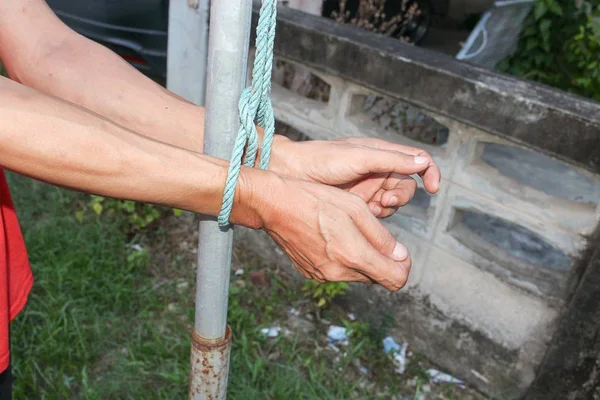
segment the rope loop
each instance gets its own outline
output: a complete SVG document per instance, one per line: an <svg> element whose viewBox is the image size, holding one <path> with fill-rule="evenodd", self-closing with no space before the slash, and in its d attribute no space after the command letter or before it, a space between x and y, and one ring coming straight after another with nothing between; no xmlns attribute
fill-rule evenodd
<svg viewBox="0 0 600 400"><path fill-rule="evenodd" d="M262 0L256 32L256 49L252 75L252 86L243 90L238 105L240 124L238 135L235 142L230 161L221 210L218 219L219 226L228 226L243 158L243 166L250 167L255 166L259 145L258 135L256 127L257 124L264 129L264 133L258 167L263 170L268 168L274 133L275 118L270 98L273 57L276 24L277 0Z"/></svg>

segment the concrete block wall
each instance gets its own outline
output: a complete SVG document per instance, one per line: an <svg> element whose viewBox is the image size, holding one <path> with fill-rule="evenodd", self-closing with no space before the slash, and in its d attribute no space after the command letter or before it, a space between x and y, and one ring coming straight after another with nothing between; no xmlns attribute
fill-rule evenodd
<svg viewBox="0 0 600 400"><path fill-rule="evenodd" d="M568 295L567 286L574 264L587 244L586 238L597 226L600 197L600 176L466 124L401 102L389 96L315 69L282 59L275 68L272 97L277 119L313 139L331 139L348 136L375 137L402 144L424 148L433 155L443 173L441 191L435 196L428 196L420 186L414 200L384 223L410 250L415 264L403 295L391 296L382 291L357 289L365 296L375 300L382 308L394 310L407 301L420 306L420 315L397 313L396 335L421 345L420 350L464 379L471 381L487 392L514 395L525 390L534 377L553 332L557 317ZM308 98L285 87L281 65L291 65L304 76L326 82L328 102ZM403 110L398 124L382 123L372 113L373 101L383 101ZM465 350L458 344L441 352L433 343L441 335L458 335L458 342L470 348L468 360L457 366L456 361ZM413 327L423 325L421 333L406 328L408 321ZM414 126L425 132L414 136Z"/></svg>
<svg viewBox="0 0 600 400"><path fill-rule="evenodd" d="M275 68L272 98L278 120L312 139L330 139L346 136L368 136L424 148L433 155L443 172L441 191L430 197L420 188L414 199L395 216L384 220L390 229L410 249L415 263L406 288L393 295L378 287L355 285L346 305L365 320L388 313L394 316L393 336L407 341L443 368L491 394L509 397L524 395L539 370L549 370L545 362L557 339L555 333L568 332L566 311L572 312L576 289L584 286L593 232L598 230L600 187L600 104L463 63L449 57L282 7L279 13L275 51L279 60ZM286 262L263 235L243 233L245 240L254 240L264 257L274 256L278 262ZM319 93L306 89L305 80L318 83ZM290 66L301 79L290 79Z"/></svg>

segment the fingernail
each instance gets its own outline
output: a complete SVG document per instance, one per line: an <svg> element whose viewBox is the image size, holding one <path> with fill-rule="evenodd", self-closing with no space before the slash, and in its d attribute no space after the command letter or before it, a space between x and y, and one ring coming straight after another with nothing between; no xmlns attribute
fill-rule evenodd
<svg viewBox="0 0 600 400"><path fill-rule="evenodd" d="M373 214L376 216L380 214L382 210L381 207L377 206L378 205L373 205L372 208Z"/></svg>
<svg viewBox="0 0 600 400"><path fill-rule="evenodd" d="M407 248L403 245L400 243L398 241L393 252L392 257L397 261L402 261L408 258L408 252Z"/></svg>
<svg viewBox="0 0 600 400"><path fill-rule="evenodd" d="M414 159L415 164L423 164L427 163L429 159L427 157L415 156Z"/></svg>
<svg viewBox="0 0 600 400"><path fill-rule="evenodd" d="M397 204L398 200L399 199L395 196L392 196L389 200L389 205L391 206L395 206Z"/></svg>

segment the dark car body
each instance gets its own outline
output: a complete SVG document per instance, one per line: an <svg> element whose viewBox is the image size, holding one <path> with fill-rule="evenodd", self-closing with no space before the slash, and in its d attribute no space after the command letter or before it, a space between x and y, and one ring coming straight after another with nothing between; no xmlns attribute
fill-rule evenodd
<svg viewBox="0 0 600 400"><path fill-rule="evenodd" d="M166 81L166 68L168 28L168 16L169 0L46 0L53 10L66 24L79 33L111 49L121 56L142 72L163 85Z"/></svg>
<svg viewBox="0 0 600 400"><path fill-rule="evenodd" d="M166 84L169 0L46 0L54 11L66 24L79 33L113 50L143 73L162 84ZM417 26L411 28L407 35L416 42L423 38L428 28L431 12L443 13L448 0L410 0L418 3L423 13ZM329 8L334 9L336 0L324 0L323 6L324 14ZM353 9L358 7L358 0L353 0L347 5ZM394 6L399 0L387 1Z"/></svg>

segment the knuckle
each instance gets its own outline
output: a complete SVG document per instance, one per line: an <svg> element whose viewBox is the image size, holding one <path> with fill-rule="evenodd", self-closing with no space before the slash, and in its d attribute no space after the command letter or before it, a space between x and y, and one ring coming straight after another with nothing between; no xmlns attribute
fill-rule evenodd
<svg viewBox="0 0 600 400"><path fill-rule="evenodd" d="M364 218L368 214L370 217L371 213L365 202L357 195L353 195L348 203L348 212L350 217L355 220Z"/></svg>
<svg viewBox="0 0 600 400"><path fill-rule="evenodd" d="M410 178L405 180L407 186L413 193L417 190L418 186L418 182L414 179L415 178L409 177Z"/></svg>
<svg viewBox="0 0 600 400"><path fill-rule="evenodd" d="M390 281L390 286L391 290L395 292L400 290L401 289L405 286L408 280L408 276L406 274L402 274L399 276L391 282Z"/></svg>
<svg viewBox="0 0 600 400"><path fill-rule="evenodd" d="M323 272L323 276L327 281L332 282L342 281L344 279L343 274L340 270L339 268L329 268L324 271Z"/></svg>
<svg viewBox="0 0 600 400"><path fill-rule="evenodd" d="M420 149L419 154L419 156L423 157L427 157L433 160L432 156L427 151L423 150Z"/></svg>
<svg viewBox="0 0 600 400"><path fill-rule="evenodd" d="M355 251L349 251L344 254L343 258L343 262L344 266L355 269L360 269L365 263L363 258L362 255Z"/></svg>
<svg viewBox="0 0 600 400"><path fill-rule="evenodd" d="M403 288L406 284L407 282L407 278L403 278L398 280L393 283L392 289L394 292L398 291Z"/></svg>

